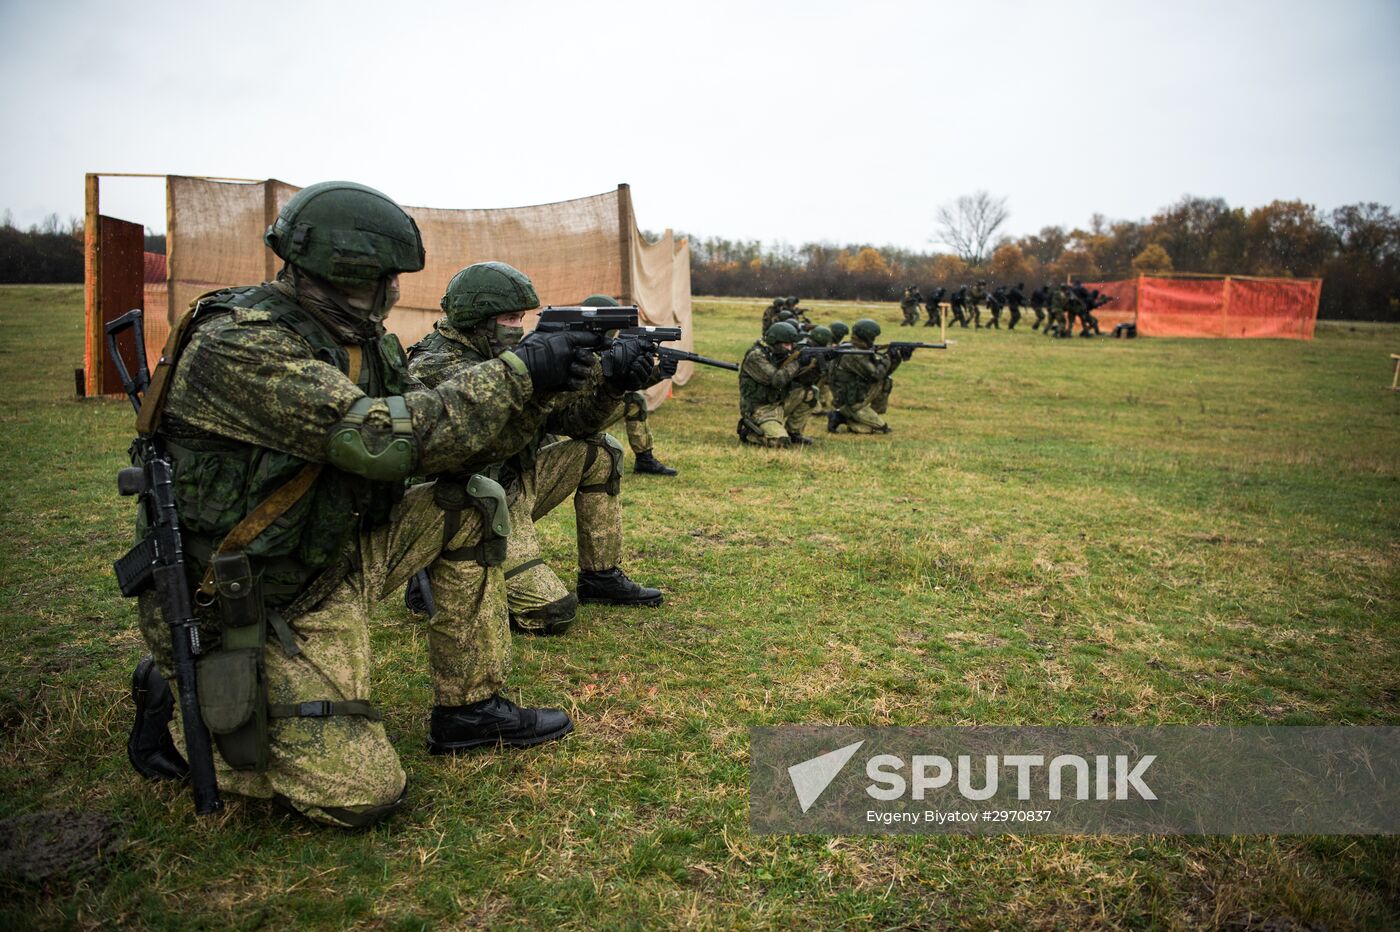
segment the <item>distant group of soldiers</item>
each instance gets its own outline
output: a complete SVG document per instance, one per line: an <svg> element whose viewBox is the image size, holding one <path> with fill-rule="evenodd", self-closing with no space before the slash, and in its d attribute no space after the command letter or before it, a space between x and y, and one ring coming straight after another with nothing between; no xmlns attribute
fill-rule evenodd
<svg viewBox="0 0 1400 932"><path fill-rule="evenodd" d="M1014 329L1023 316L1023 307L1028 307L1036 318L1031 328L1055 337L1067 337L1073 334L1076 320L1081 324L1080 336L1086 337L1101 334L1094 310L1115 299L1102 294L1096 289L1090 290L1078 279L1057 286L1047 283L1026 295L1024 282L1012 286L1000 285L988 290L986 279L980 279L972 286L964 285L951 292L942 287L934 289L926 299L914 284L906 286L900 301L902 315L901 326L917 326L920 316L920 304L926 308L927 316L924 326L938 326L944 303L949 307L949 323L983 329L982 312L985 306L989 315L988 329L1000 329L1003 310L1008 314L1008 329Z"/></svg>
<svg viewBox="0 0 1400 932"><path fill-rule="evenodd" d="M798 297L776 297L763 313L762 338L748 350L739 368L740 414L737 430L741 442L770 447L806 446L814 441L803 432L812 415L826 415L828 432L890 433L885 417L893 385L892 373L920 347L941 348L942 344L898 342L878 347L875 342L882 330L875 320L863 319L849 327L839 319L827 325L814 324L798 306Z"/></svg>

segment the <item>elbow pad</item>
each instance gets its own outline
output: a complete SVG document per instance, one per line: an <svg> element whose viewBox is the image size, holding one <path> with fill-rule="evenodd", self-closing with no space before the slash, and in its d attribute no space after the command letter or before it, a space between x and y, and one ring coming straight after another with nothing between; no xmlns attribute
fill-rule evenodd
<svg viewBox="0 0 1400 932"><path fill-rule="evenodd" d="M376 399L365 396L356 400L339 423L331 429L327 457L329 463L336 468L376 481L404 480L410 476L417 459L416 440L408 407L402 395ZM386 406L392 432L386 445L376 453L371 453L367 438L383 443L383 431L372 427L367 421L377 404L382 402Z"/></svg>

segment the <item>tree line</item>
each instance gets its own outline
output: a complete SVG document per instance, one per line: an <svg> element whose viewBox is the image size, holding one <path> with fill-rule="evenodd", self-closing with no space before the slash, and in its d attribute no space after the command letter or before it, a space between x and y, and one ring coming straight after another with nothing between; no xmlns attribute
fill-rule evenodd
<svg viewBox="0 0 1400 932"><path fill-rule="evenodd" d="M1255 209L1231 208L1224 199L1186 196L1144 221L1110 221L1095 213L1086 229L1048 226L1036 233L978 246L974 235L964 255L857 244L808 243L801 245L691 236L692 288L698 294L763 297L793 294L807 298L897 300L906 285L954 288L982 277L993 283L1061 281L1073 276L1092 281L1174 272L1322 278L1321 317L1400 321L1400 218L1389 207L1372 202L1350 204L1325 213L1301 201L1277 201ZM8 210L0 224L0 283L82 282L83 278L83 230L77 217L63 223L55 213L27 230L16 229ZM164 236L147 235L146 250L164 253Z"/></svg>
<svg viewBox="0 0 1400 932"><path fill-rule="evenodd" d="M75 218L64 224L56 214L50 214L43 223L34 225L25 231L15 228L11 213L7 210L0 225L0 283L82 283L84 274L83 235L82 224Z"/></svg>
<svg viewBox="0 0 1400 932"><path fill-rule="evenodd" d="M982 277L993 283L1036 285L1079 277L1086 281L1116 280L1142 274L1191 273L1323 278L1321 317L1400 321L1400 216L1378 203L1356 203L1325 212L1300 201L1278 201L1250 210L1230 207L1224 199L1187 196L1142 221L1111 221L1096 213L1086 228L1043 227L1038 233L1001 239L979 250L976 235L966 238L957 253L923 252L870 244L782 243L691 237L693 291L698 294L762 297L793 294L810 299L897 300L906 285L954 288Z"/></svg>

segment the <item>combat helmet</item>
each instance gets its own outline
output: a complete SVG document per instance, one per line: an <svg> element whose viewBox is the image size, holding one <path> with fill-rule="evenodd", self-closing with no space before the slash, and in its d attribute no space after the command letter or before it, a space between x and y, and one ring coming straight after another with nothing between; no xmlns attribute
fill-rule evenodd
<svg viewBox="0 0 1400 932"><path fill-rule="evenodd" d="M459 271L450 281L440 304L452 325L460 330L471 330L487 320L503 313L531 310L540 306L539 298L529 278L513 267L503 262L490 261L471 265Z"/></svg>
<svg viewBox="0 0 1400 932"><path fill-rule="evenodd" d="M584 299L579 306L588 307L619 307L620 303L610 296L601 294L593 294Z"/></svg>
<svg viewBox="0 0 1400 932"><path fill-rule="evenodd" d="M779 321L790 321L794 320L796 316L790 309L785 308L779 312L776 319Z"/></svg>
<svg viewBox="0 0 1400 932"><path fill-rule="evenodd" d="M797 328L788 321L779 321L769 326L764 336L764 341L771 346L786 343L794 343L798 341L799 335Z"/></svg>
<svg viewBox="0 0 1400 932"><path fill-rule="evenodd" d="M800 300L797 296L789 296L784 299L784 304L787 308L792 309L796 307Z"/></svg>
<svg viewBox="0 0 1400 932"><path fill-rule="evenodd" d="M837 320L828 325L831 333L832 333L834 342L841 342L851 330L843 321Z"/></svg>
<svg viewBox="0 0 1400 932"><path fill-rule="evenodd" d="M310 185L291 197L265 232L264 241L276 255L299 269L339 286L352 287L374 284L387 275L422 270L426 261L422 238L414 220L393 200L373 188L346 181L332 181Z"/></svg>
<svg viewBox="0 0 1400 932"><path fill-rule="evenodd" d="M852 335L868 343L873 344L881 332L881 328L877 322L871 319L865 318L857 321L852 328Z"/></svg>
<svg viewBox="0 0 1400 932"><path fill-rule="evenodd" d="M832 344L833 340L833 335L831 329L824 325L817 325L811 329L808 334L808 338L813 345L820 346L828 346Z"/></svg>

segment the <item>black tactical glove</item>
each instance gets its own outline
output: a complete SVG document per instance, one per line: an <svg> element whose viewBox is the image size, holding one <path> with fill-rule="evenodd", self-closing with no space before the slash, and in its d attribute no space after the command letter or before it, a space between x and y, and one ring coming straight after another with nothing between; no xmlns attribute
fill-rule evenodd
<svg viewBox="0 0 1400 932"><path fill-rule="evenodd" d="M619 339L614 341L601 355L603 375L606 383L619 392L639 391L656 383L656 367L651 346L644 341Z"/></svg>
<svg viewBox="0 0 1400 932"><path fill-rule="evenodd" d="M586 385L595 360L594 350L601 344L601 336L592 333L567 331L551 333L532 332L526 335L512 351L524 364L536 391L556 390L577 391Z"/></svg>
<svg viewBox="0 0 1400 932"><path fill-rule="evenodd" d="M657 383L674 377L679 364L679 360L672 358L662 357L657 368L658 374Z"/></svg>

